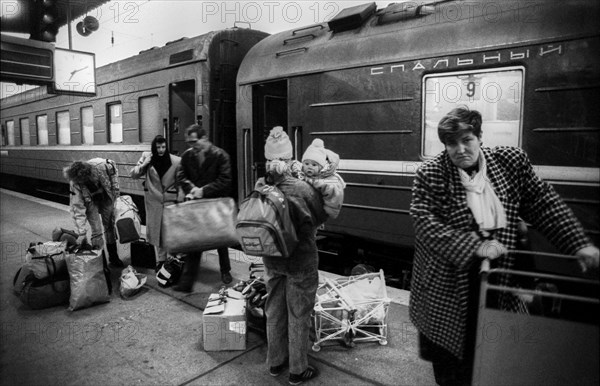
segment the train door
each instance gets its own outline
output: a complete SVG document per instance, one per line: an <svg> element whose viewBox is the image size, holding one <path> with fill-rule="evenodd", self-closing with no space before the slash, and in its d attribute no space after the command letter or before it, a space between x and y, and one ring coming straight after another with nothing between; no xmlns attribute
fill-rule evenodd
<svg viewBox="0 0 600 386"><path fill-rule="evenodd" d="M253 136L253 162L251 168L253 172L253 176L252 185L260 177L265 174L265 168L264 145L271 129L276 126L282 126L293 141L293 138L287 126L288 120L287 101L288 97L287 86L287 81L279 81L254 85L252 91L253 109L253 125L254 129Z"/></svg>
<svg viewBox="0 0 600 386"><path fill-rule="evenodd" d="M195 123L195 80L188 80L186 81L176 82L169 84L169 122L167 134L170 149L172 154L181 155L187 149L187 145L185 141L185 129L190 125Z"/></svg>

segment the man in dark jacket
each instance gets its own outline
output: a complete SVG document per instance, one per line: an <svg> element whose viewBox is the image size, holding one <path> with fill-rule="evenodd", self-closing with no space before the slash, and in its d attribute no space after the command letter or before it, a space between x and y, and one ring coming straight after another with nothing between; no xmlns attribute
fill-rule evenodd
<svg viewBox="0 0 600 386"><path fill-rule="evenodd" d="M176 175L177 182L186 195L186 200L225 197L229 196L232 185L231 167L229 155L222 149L212 144L208 139L206 130L198 125L191 125L186 130L186 141L191 147L183 153ZM191 292L198 269L203 250L188 254L179 284L173 288L177 291ZM228 248L219 248L218 251L222 282L230 284L232 280Z"/></svg>

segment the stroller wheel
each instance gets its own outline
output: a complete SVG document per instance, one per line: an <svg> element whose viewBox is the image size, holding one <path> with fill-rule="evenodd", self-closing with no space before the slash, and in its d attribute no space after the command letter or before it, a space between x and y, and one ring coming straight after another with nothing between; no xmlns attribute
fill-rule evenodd
<svg viewBox="0 0 600 386"><path fill-rule="evenodd" d="M379 343L380 345L384 346L388 344L388 341L384 339L385 340L380 340Z"/></svg>
<svg viewBox="0 0 600 386"><path fill-rule="evenodd" d="M316 344L315 343L312 347L312 350L315 352L319 352L321 349L320 345Z"/></svg>

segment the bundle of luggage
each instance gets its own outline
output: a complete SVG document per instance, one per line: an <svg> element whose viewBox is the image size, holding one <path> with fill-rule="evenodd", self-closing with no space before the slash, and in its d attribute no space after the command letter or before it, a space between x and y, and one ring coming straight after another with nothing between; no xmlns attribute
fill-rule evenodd
<svg viewBox="0 0 600 386"><path fill-rule="evenodd" d="M24 304L33 309L41 309L69 303L69 311L88 307L92 305L109 301L112 288L110 273L102 250L94 249L89 246L77 246L72 238L71 231L54 231L53 235L54 241L32 243L26 252L26 262L17 272L13 281L13 290Z"/></svg>

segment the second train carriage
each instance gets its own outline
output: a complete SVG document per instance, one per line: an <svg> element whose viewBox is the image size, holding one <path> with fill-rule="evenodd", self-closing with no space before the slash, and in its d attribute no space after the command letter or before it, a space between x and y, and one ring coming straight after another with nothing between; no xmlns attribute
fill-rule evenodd
<svg viewBox="0 0 600 386"><path fill-rule="evenodd" d="M339 171L347 183L344 206L339 217L326 223L323 235L338 241L320 244L330 252L343 255L341 261L350 261L362 253L387 254L400 263L399 255L408 252L409 267L414 236L409 210L413 177L421 162L444 150L437 137L437 123L443 115L458 105L467 105L483 114L483 141L486 146L503 145L520 146L527 151L540 176L551 183L573 209L592 239L599 241L599 167L600 91L600 30L598 26L599 3L594 1L528 2L496 0L479 2L398 3L376 11L375 2L344 10L330 21L272 35L252 48L242 63L238 77L238 160L239 196L245 196L264 170L263 142L273 126L283 125L293 142L297 160L315 137L323 138L326 146L341 155Z"/></svg>
<svg viewBox="0 0 600 386"><path fill-rule="evenodd" d="M158 133L167 137L172 153L182 153L187 147L185 141L185 127L197 122L208 129L212 142L227 150L235 165L236 155L235 120L235 80L240 63L249 49L269 34L251 29L234 28L209 33L193 38L183 38L165 45L141 52L135 56L96 69L97 92L95 97L48 95L42 87L5 98L1 101L1 115L3 142L1 153L1 171L4 184L16 179L17 189L25 184L30 188L66 193L66 182L62 174L62 168L72 161L101 157L115 160L119 168L121 192L137 196L139 203L144 194L141 181L129 178L129 170L138 160L142 151L148 151L152 140ZM61 187L52 186L57 181Z"/></svg>

